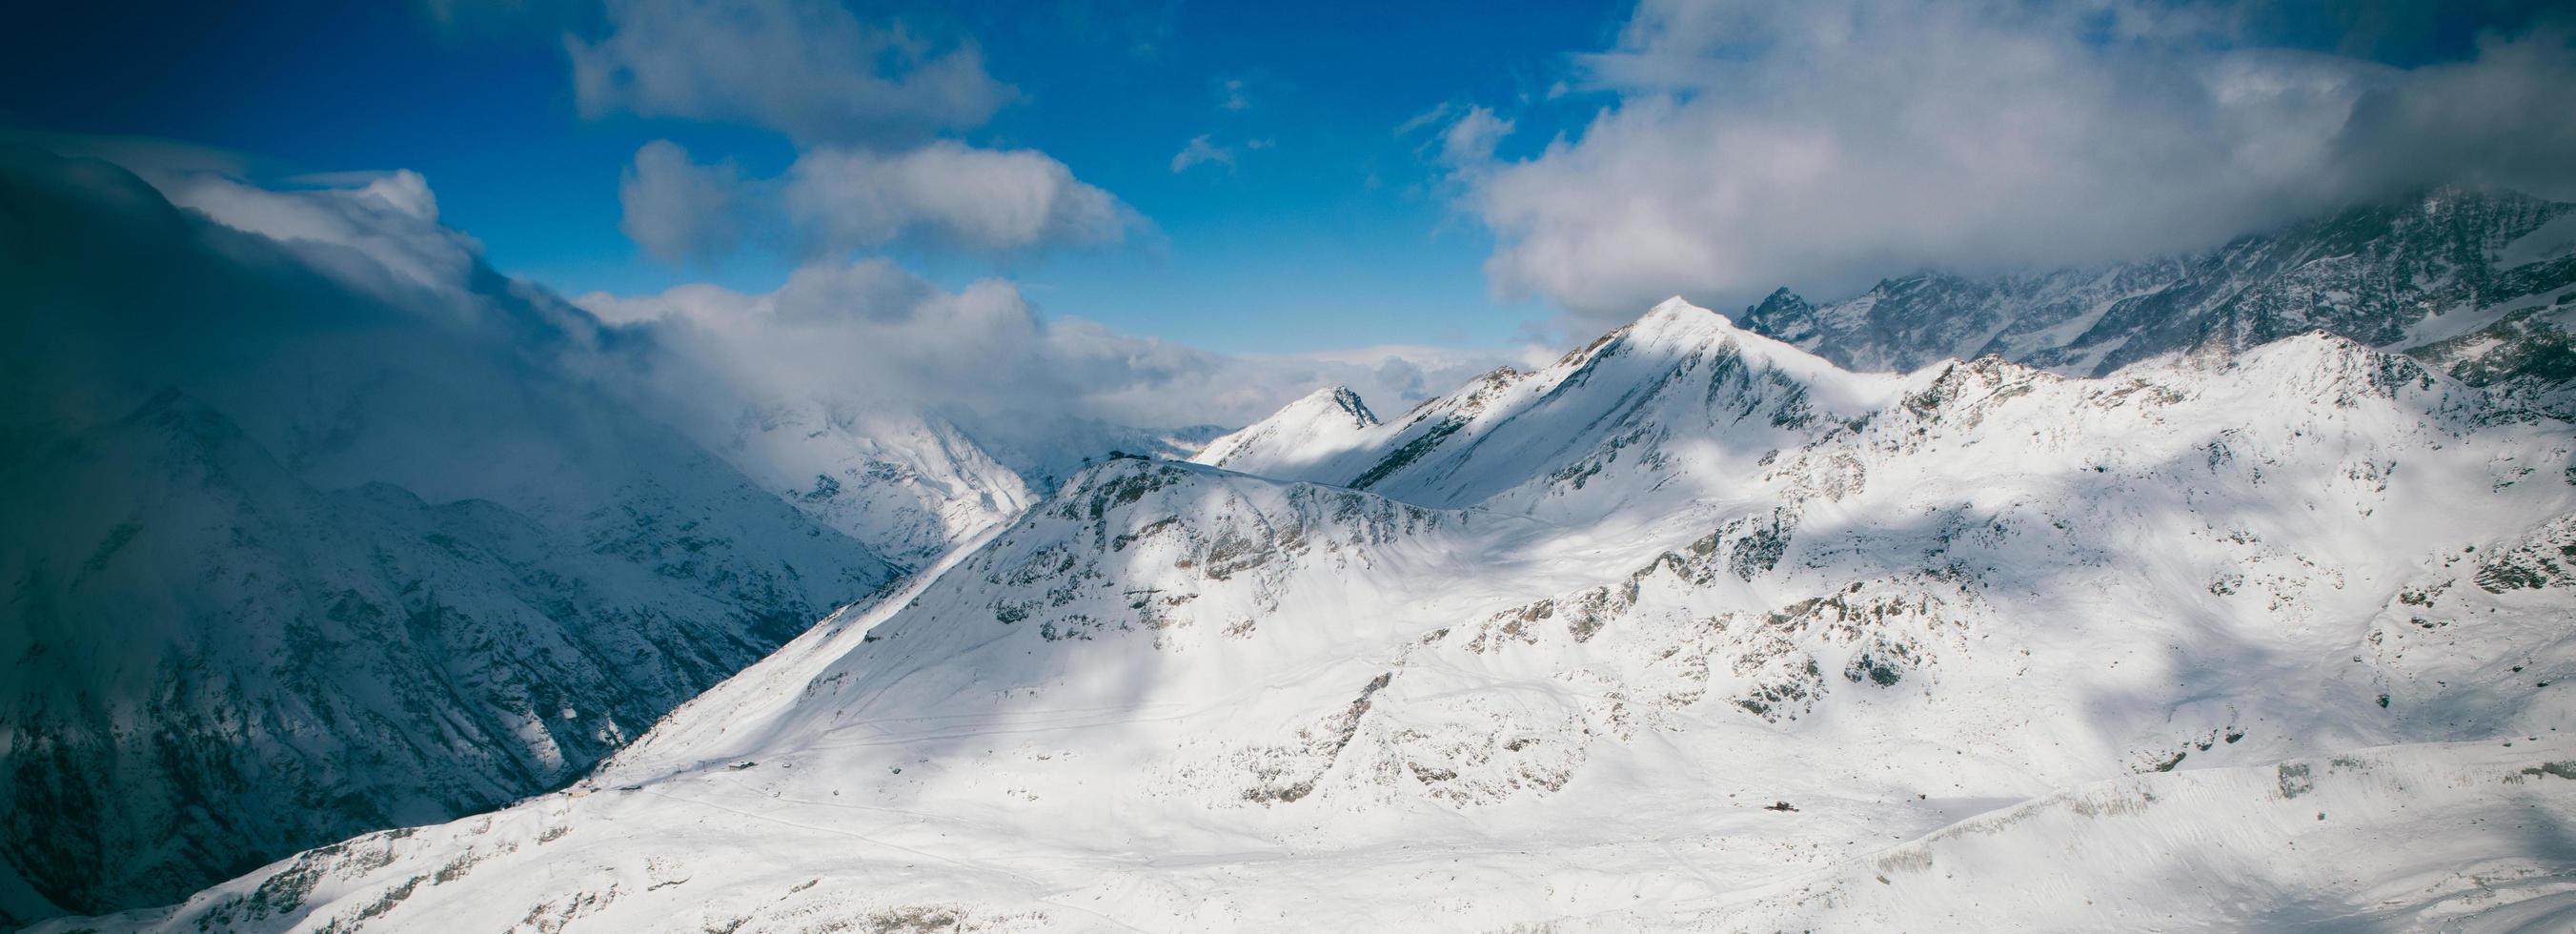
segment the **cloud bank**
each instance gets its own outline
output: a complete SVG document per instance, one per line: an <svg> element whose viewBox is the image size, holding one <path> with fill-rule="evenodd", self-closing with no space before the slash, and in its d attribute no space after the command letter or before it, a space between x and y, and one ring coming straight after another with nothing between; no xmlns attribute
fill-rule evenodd
<svg viewBox="0 0 2576 934"><path fill-rule="evenodd" d="M1034 446L1068 420L1145 427L1245 424L1314 389L1344 384L1395 410L1505 362L1525 362L1522 356L1410 348L1364 348L1324 354L1259 356L1221 354L1119 332L1086 320L1043 318L1014 284L998 279L979 280L953 292L941 289L880 258L847 264L806 266L773 293L748 294L709 285L689 285L651 296L625 298L596 293L572 300L646 348L613 361L622 373L647 385L659 408L720 425L738 417L744 400L815 399L929 410L964 425L981 439L1011 447Z"/></svg>
<svg viewBox="0 0 2576 934"><path fill-rule="evenodd" d="M1500 292L1543 297L1594 320L1623 319L1658 297L1685 292L1708 302L1745 301L1781 284L1833 294L1926 266L1976 272L2075 264L2198 248L2321 210L2434 182L2491 184L2562 197L2576 194L2576 122L2563 119L2576 95L2576 54L2563 31L2484 37L2472 58L2403 69L2338 55L2258 47L2220 7L2093 2L2041 5L2005 0L1829 0L1800 4L1645 0L1612 49L1580 60L1589 88L1614 97L1579 133L1521 161L1492 161L1493 114L1452 122L1439 155L1456 165L1461 207L1493 229L1499 242L1486 270Z"/></svg>
<svg viewBox="0 0 2576 934"><path fill-rule="evenodd" d="M383 297L461 303L469 301L482 246L475 238L440 223L435 195L421 175L407 170L300 176L283 190L252 185L231 176L204 172L159 170L142 173L174 205L193 210L225 226L275 240L316 266Z"/></svg>
<svg viewBox="0 0 2576 934"><path fill-rule="evenodd" d="M429 181L408 171L306 177L274 188L238 177L168 169L143 180L103 161L64 160L0 139L0 204L62 240L1 262L27 282L114 283L132 294L57 294L37 286L6 316L0 380L47 404L0 420L113 417L162 384L247 386L232 396L268 400L243 412L277 410L322 425L347 398L303 394L303 377L274 365L280 347L348 347L350 352L311 354L355 386L373 373L422 372L506 399L514 376L458 375L456 360L510 361L495 371L593 386L702 440L727 438L747 412L779 402L806 401L932 414L960 424L982 444L1052 456L1085 425L1157 428L1246 424L1319 387L1347 384L1392 411L1502 363L1526 363L1532 356L1389 346L1300 355L1230 355L1117 331L1090 321L1044 316L1012 282L986 278L951 291L881 258L806 264L774 291L752 294L699 283L640 298L593 294L567 301L490 269L476 240L439 222ZM146 247L170 237L206 239L182 264ZM167 266L160 277L131 276L132 263ZM421 415L469 424L471 411Z"/></svg>

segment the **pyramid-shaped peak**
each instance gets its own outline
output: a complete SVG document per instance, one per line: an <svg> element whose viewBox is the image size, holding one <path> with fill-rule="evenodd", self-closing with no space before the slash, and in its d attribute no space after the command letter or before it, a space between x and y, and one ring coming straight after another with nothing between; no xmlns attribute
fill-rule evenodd
<svg viewBox="0 0 2576 934"><path fill-rule="evenodd" d="M1656 303L1637 323L1641 325L1659 321L1693 322L1704 321L1711 317L1724 323L1726 317L1711 310L1696 305L1677 295Z"/></svg>
<svg viewBox="0 0 2576 934"><path fill-rule="evenodd" d="M1626 345L1626 349L1661 348L1678 353L1725 344L1733 346L1736 352L1801 373L1837 371L1835 367L1809 352L1740 325L1727 315L1694 304L1678 296L1659 302L1632 324L1613 331L1578 354L1588 354L1613 341Z"/></svg>
<svg viewBox="0 0 2576 934"><path fill-rule="evenodd" d="M1625 330L1647 340L1678 338L1696 340L1751 333L1738 325L1727 315L1692 303L1677 296L1657 303Z"/></svg>
<svg viewBox="0 0 2576 934"><path fill-rule="evenodd" d="M1314 391L1287 407L1293 409L1306 409L1327 412L1339 412L1347 415L1360 427L1374 426L1380 421L1357 392L1344 385L1335 385Z"/></svg>

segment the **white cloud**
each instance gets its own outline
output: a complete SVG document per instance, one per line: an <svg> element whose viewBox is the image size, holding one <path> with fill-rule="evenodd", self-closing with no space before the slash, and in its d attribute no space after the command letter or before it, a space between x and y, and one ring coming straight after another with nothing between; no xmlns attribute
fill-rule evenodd
<svg viewBox="0 0 2576 934"><path fill-rule="evenodd" d="M1405 120L1394 129L1393 135L1400 137L1411 135L1418 130L1437 124L1448 122L1459 109L1459 105L1453 102L1443 102Z"/></svg>
<svg viewBox="0 0 2576 934"><path fill-rule="evenodd" d="M655 140L638 149L632 165L622 174L618 192L623 213L618 229L650 254L668 263L719 257L731 251L739 239L741 182L738 169L730 163L703 165L693 162L684 148L668 140Z"/></svg>
<svg viewBox="0 0 2576 934"><path fill-rule="evenodd" d="M2354 200L2442 181L2486 182L2564 196L2576 171L2576 124L2541 117L2576 99L2576 59L2563 35L2487 41L2473 61L2402 70L2346 57L2240 47L2209 7L2129 4L1827 0L1801 4L1645 0L1613 50L1582 60L1594 88L1617 95L1579 134L1530 159L1462 170L1463 206L1494 230L1500 242L1487 271L1503 292L1541 295L1580 313L1622 319L1654 299L1681 292L1711 303L1746 300L1781 284L1833 293L1927 265L1977 271L2078 263L2195 248ZM1474 156L1493 134L1471 114L1451 122L1442 153ZM1407 129L1449 119L1445 107L1416 118Z"/></svg>
<svg viewBox="0 0 2576 934"><path fill-rule="evenodd" d="M1212 144L1210 135L1202 134L1194 138L1171 159L1170 166L1172 172L1179 173L1200 165L1220 165L1230 170L1235 166L1235 154L1231 148Z"/></svg>
<svg viewBox="0 0 2576 934"><path fill-rule="evenodd" d="M578 104L584 114L595 117L622 111L643 115L747 123L780 130L801 141L841 143L923 138L937 131L975 127L1017 94L985 72L980 51L970 42L941 46L899 25L868 25L833 0L610 0L605 8L609 32L595 42L567 35Z"/></svg>
<svg viewBox="0 0 2576 934"><path fill-rule="evenodd" d="M300 176L292 181L311 187L272 191L227 176L193 171L157 172L143 176L174 204L192 209L227 227L263 235L299 252L310 262L351 282L387 295L415 294L423 289L456 300L471 292L471 277L482 247L471 237L439 223L436 197L421 174L407 170L390 171Z"/></svg>
<svg viewBox="0 0 2576 934"><path fill-rule="evenodd" d="M1243 111L1252 105L1247 92L1246 83L1241 79L1227 79L1221 83L1219 90L1219 105L1221 109L1232 111Z"/></svg>
<svg viewBox="0 0 2576 934"><path fill-rule="evenodd" d="M76 331L116 342L113 352L52 337L0 345L0 377L28 378L41 363L49 378L159 386L162 372L238 364L233 352L291 335L432 322L440 333L505 343L512 359L564 367L705 438L722 438L746 409L781 399L925 409L958 421L983 441L1024 452L1052 453L1087 424L1157 427L1248 423L1319 387L1344 383L1394 411L1519 355L1397 347L1295 355L1230 355L1125 333L1091 321L1043 318L1014 284L995 278L943 289L883 258L804 265L772 292L754 294L696 283L648 296L585 295L566 303L536 285L503 279L481 263L473 239L438 222L435 196L416 172L304 176L305 187L272 191L241 180L170 168L158 182L179 203L230 229L192 249L213 262L184 264L185 281L151 284L185 300L129 302L109 308L113 318L58 322L51 314L12 317L38 335ZM0 145L0 175L22 186L22 225L160 255L171 238L197 240L215 224L174 224L139 180L104 165L25 157ZM388 294L397 301L352 303L347 285ZM113 276L120 255L90 249L87 260ZM301 275L306 261L330 278ZM285 263L268 240L294 254Z"/></svg>
<svg viewBox="0 0 2576 934"><path fill-rule="evenodd" d="M1416 149L1424 158L1458 172L1462 176L1481 170L1491 163L1498 145L1514 131L1517 121L1501 117L1488 106L1443 102L1403 121L1392 131L1397 138L1412 137L1427 130L1432 131Z"/></svg>
<svg viewBox="0 0 2576 934"><path fill-rule="evenodd" d="M786 213L810 246L832 251L879 246L900 238L917 236L974 249L1006 250L1048 244L1090 244L1119 242L1137 218L1108 192L1077 180L1063 163L1035 150L988 150L940 140L908 152L889 155L859 149L819 148L805 152L787 171L784 194Z"/></svg>
<svg viewBox="0 0 2576 934"><path fill-rule="evenodd" d="M951 292L925 282L882 258L799 269L778 291L754 295L700 284L633 299L593 293L573 300L603 320L639 331L657 357L631 369L675 410L718 421L737 417L743 399L808 398L923 407L957 420L985 439L1007 446L1035 446L1066 422L1089 421L1138 426L1248 423L1317 388L1343 383L1396 410L1430 393L1444 392L1500 363L1527 357L1401 346L1294 355L1226 355L1119 332L1082 319L1043 319L1013 284L990 278Z"/></svg>
<svg viewBox="0 0 2576 934"><path fill-rule="evenodd" d="M1476 166L1491 161L1501 140L1510 135L1515 126L1515 121L1499 118L1491 109L1476 105L1453 121L1440 135L1440 157L1443 162L1454 167Z"/></svg>
<svg viewBox="0 0 2576 934"><path fill-rule="evenodd" d="M593 117L615 112L754 124L782 131L797 144L799 156L781 177L746 179L730 161L702 165L667 139L646 144L620 178L621 231L651 254L668 262L721 257L741 244L747 232L790 231L792 248L808 254L837 254L897 244L989 251L1120 242L1142 219L1106 191L1078 180L1062 162L1034 149L980 149L940 135L980 125L1018 92L986 75L979 50L968 39L936 44L899 22L881 25L863 21L834 0L608 0L608 34L594 42L567 36L578 102Z"/></svg>

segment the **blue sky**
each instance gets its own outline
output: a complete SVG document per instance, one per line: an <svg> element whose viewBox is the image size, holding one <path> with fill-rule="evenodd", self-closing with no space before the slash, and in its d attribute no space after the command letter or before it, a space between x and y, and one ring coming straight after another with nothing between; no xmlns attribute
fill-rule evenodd
<svg viewBox="0 0 2576 934"><path fill-rule="evenodd" d="M2564 11L2546 2L1928 2L1913 0L1231 4L1146 0L864 4L849 16L864 35L899 29L936 55L976 49L981 75L1017 96L924 133L815 138L813 126L732 114L648 115L649 105L582 107L566 36L595 44L652 15L684 7L815 9L830 0L417 0L413 3L172 4L163 9L63 5L26 11L0 38L0 124L48 132L156 136L241 152L270 184L309 172L409 169L427 176L446 223L480 238L492 265L568 294L646 295L697 281L755 294L777 289L800 264L883 256L953 291L982 276L1006 276L1042 312L1220 352L1300 352L1392 343L1497 350L1578 337L1676 292L1724 311L1783 284L1829 298L1914 269L2011 270L2187 250L2342 203L2435 182L2472 180L2560 194L2576 147L2541 114L2576 88ZM684 263L656 260L621 231L621 180L647 142L671 140L698 163L724 163L778 214L776 186L800 157L834 145L886 155L915 151L936 135L978 152L1032 150L1134 212L1112 244L1030 236L1000 252L907 236L820 251L757 232L788 222L756 219L741 247ZM717 95L795 94L802 79L740 88L709 72L690 76ZM1445 150L1443 135L1481 118L1491 149ZM1200 137L1228 158L1179 167L1174 158Z"/></svg>
<svg viewBox="0 0 2576 934"><path fill-rule="evenodd" d="M961 138L979 146L1040 149L1133 207L1148 225L1120 245L1004 254L895 248L905 265L947 285L998 272L1014 278L1041 309L1218 350L1304 350L1386 343L1500 345L1550 316L1542 303L1497 301L1480 270L1492 237L1447 205L1422 131L1398 138L1399 124L1442 103L1536 97L1565 75L1571 53L1609 41L1625 10L1613 3L1348 5L998 4L955 13L932 6L898 12L905 22L979 43L990 74L1025 95ZM263 157L266 174L407 168L427 176L447 222L481 239L494 266L573 294L599 289L631 295L698 280L756 292L777 287L795 261L775 250L749 250L717 263L667 264L648 257L619 232L618 173L645 141L672 138L702 159L733 158L750 174L776 174L797 156L793 142L761 127L620 115L587 120L578 112L561 32L598 28L582 13L464 11L448 23L418 6L366 4L246 4L231 10L179 6L152 16L57 8L0 56L7 122L54 131L168 137ZM1235 163L1173 171L1172 158L1202 133L1235 152ZM84 36L92 42L26 44L34 36Z"/></svg>

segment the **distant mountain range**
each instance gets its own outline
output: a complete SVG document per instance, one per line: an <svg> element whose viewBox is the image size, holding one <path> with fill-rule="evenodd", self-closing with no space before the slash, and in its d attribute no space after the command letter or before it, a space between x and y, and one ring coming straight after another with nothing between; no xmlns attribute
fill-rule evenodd
<svg viewBox="0 0 2576 934"><path fill-rule="evenodd" d="M2498 927L2576 917L2563 829L2576 813L2576 539L2576 206L2502 193L2439 189L2174 258L2017 277L1909 276L1825 305L1782 291L1733 319L1674 300L1531 373L1502 368L1398 415L1326 388L1239 432L1060 423L999 448L937 412L827 396L745 400L730 424L671 426L567 359L602 327L577 308L478 266L465 293L421 296L366 262L216 225L112 167L0 150L0 277L13 291L0 367L19 408L0 419L1 575L0 919L49 930L445 930L1676 929Z"/></svg>
<svg viewBox="0 0 2576 934"><path fill-rule="evenodd" d="M1860 296L1819 305L1783 289L1741 315L1742 325L1859 370L1911 371L1947 359L1968 360L1990 355L2071 374L2102 375L2139 360L2188 349L2240 350L2316 330L2370 346L2415 356L2474 384L2576 379L2576 341L2569 336L2569 284L2576 284L2576 206L2507 192L2444 188L2238 239L2208 253L2039 274L1980 278L1929 272L1883 281Z"/></svg>
<svg viewBox="0 0 2576 934"><path fill-rule="evenodd" d="M2090 377L1988 357L1894 373L1856 372L1676 299L1537 372L1499 371L1385 421L1351 393L1323 391L1206 448L1200 465L1129 456L1100 463L878 602L846 610L684 706L574 786L474 818L360 836L274 863L164 909L57 922L38 930L532 929L537 930L1655 930L2543 928L2576 910L2562 834L2576 810L2576 435L2566 421L2410 358L2330 334L2177 349Z"/></svg>

